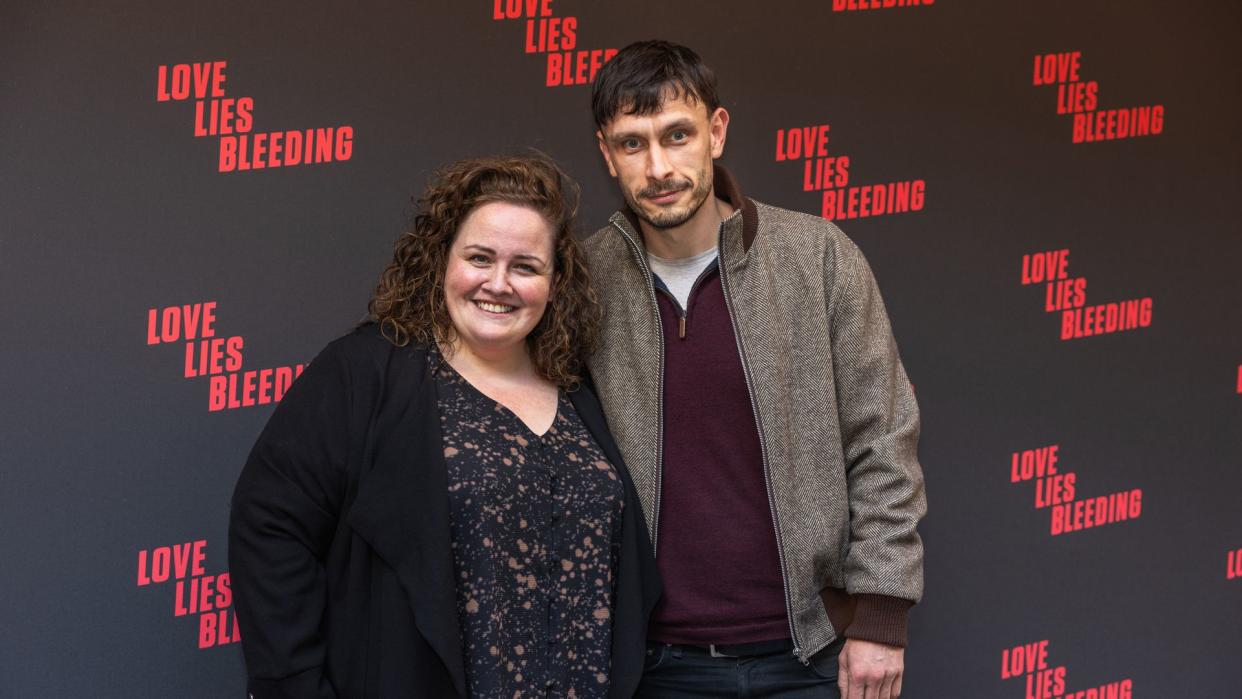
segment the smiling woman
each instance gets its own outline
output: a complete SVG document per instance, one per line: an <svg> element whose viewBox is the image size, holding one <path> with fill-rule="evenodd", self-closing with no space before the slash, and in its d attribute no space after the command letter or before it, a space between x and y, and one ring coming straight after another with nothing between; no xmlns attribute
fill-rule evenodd
<svg viewBox="0 0 1242 699"><path fill-rule="evenodd" d="M541 158L491 158L459 162L440 172L422 196L413 229L400 238L369 307L373 320L333 343L315 359L281 402L252 452L235 491L230 532L230 563L252 697L514 696L553 691L556 695L630 697L637 685L645 652L646 623L660 590L642 509L597 401L581 376L582 362L596 335L600 312L572 231L576 187L552 162Z"/></svg>
<svg viewBox="0 0 1242 699"><path fill-rule="evenodd" d="M458 352L471 354L480 359L502 360L507 356L518 356L524 353L524 341L544 315L556 270L553 264L553 232L550 225L539 212L523 205L499 201L480 205L464 221L449 251L444 290L446 305L459 341Z"/></svg>
<svg viewBox="0 0 1242 699"><path fill-rule="evenodd" d="M490 287L473 291L479 299L492 302L517 300L516 290L528 288L524 276L537 265L537 276L548 284L544 301L524 334L531 361L540 377L567 388L578 381L582 358L593 348L598 328L599 305L587 277L584 263L571 228L577 207L577 186L554 163L542 158L493 158L461 161L441 171L422 197L413 228L397 241L393 260L384 272L368 310L388 339L401 347L411 342L456 346L467 326L465 312L453 317L446 276L462 262L506 272L502 283L518 283L500 291L509 294L507 300L486 296L499 290ZM471 249L469 257L462 257L467 243L487 250ZM509 256L497 267L498 247ZM515 268L518 254L525 255Z"/></svg>

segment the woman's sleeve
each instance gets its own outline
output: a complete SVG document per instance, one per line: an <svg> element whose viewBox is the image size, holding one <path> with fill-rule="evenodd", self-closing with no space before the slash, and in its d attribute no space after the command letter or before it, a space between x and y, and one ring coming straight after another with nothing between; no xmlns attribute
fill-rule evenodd
<svg viewBox="0 0 1242 699"><path fill-rule="evenodd" d="M350 374L338 343L326 348L293 384L276 409L249 455L233 495L229 532L229 561L248 677L250 699L334 698L337 694L326 677L327 641L325 633L326 587L325 559L337 527L346 486L346 462L349 452Z"/></svg>

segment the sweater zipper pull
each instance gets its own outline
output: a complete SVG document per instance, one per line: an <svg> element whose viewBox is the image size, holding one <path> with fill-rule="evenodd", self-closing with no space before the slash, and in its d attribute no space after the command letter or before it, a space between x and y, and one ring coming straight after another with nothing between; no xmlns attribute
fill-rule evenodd
<svg viewBox="0 0 1242 699"><path fill-rule="evenodd" d="M683 314L679 316L679 339L685 339L686 335L686 316L683 312Z"/></svg>

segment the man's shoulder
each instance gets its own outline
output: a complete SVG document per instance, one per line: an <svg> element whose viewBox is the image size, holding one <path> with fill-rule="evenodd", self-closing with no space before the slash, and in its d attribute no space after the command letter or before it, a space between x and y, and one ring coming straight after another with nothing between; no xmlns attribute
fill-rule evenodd
<svg viewBox="0 0 1242 699"><path fill-rule="evenodd" d="M823 241L835 243L839 239L848 240L843 231L833 222L819 216L751 200L755 205L760 236L768 232L776 232L781 234L783 238L791 238L801 241Z"/></svg>
<svg viewBox="0 0 1242 699"><path fill-rule="evenodd" d="M763 241L767 258L791 266L814 265L821 270L830 285L835 286L856 276L859 270L867 267L867 262L860 248L834 222L815 215L753 201L758 219L758 239Z"/></svg>
<svg viewBox="0 0 1242 699"><path fill-rule="evenodd" d="M608 223L597 229L582 239L582 245L589 255L623 244L620 233L610 219Z"/></svg>

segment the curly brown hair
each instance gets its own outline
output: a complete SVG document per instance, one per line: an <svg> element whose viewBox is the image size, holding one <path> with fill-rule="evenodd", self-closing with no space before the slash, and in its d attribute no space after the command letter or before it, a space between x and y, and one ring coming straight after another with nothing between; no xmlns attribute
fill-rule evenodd
<svg viewBox="0 0 1242 699"><path fill-rule="evenodd" d="M490 157L461 160L439 171L419 199L413 227L396 241L392 262L384 270L368 307L371 318L378 323L384 336L399 347L414 342L427 346L437 341L451 346L458 339L443 296L448 254L459 227L473 210L484 204L499 201L528 206L541 214L554 230L554 275L549 303L541 319L525 340L538 375L560 386L572 388L579 382L583 360L594 347L600 323L600 305L592 288L583 255L572 230L578 204L579 187L550 159L540 156Z"/></svg>

